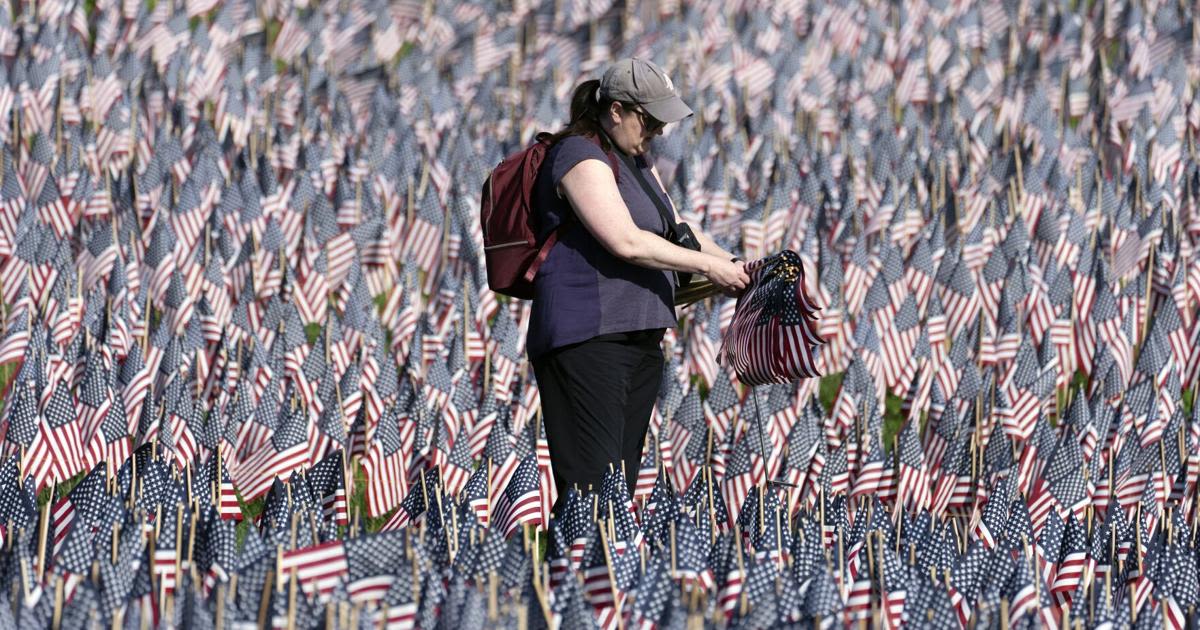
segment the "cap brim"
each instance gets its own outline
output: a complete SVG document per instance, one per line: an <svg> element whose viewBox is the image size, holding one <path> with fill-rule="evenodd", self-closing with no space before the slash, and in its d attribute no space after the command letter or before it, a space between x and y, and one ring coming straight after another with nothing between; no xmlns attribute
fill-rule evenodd
<svg viewBox="0 0 1200 630"><path fill-rule="evenodd" d="M677 96L670 97L653 103L642 103L642 107L655 119L665 123L674 123L694 114L693 110L684 103L682 99Z"/></svg>

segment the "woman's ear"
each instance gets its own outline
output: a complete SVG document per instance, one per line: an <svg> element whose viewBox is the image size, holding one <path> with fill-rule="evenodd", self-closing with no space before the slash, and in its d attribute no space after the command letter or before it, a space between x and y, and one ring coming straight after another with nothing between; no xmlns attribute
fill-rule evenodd
<svg viewBox="0 0 1200 630"><path fill-rule="evenodd" d="M618 101L613 101L609 106L610 121L615 125L619 124L621 121L621 117L623 108Z"/></svg>

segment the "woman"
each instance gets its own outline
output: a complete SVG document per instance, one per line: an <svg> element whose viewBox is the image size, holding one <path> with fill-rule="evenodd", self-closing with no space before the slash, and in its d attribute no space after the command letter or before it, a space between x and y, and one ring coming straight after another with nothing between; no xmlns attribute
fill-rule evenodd
<svg viewBox="0 0 1200 630"><path fill-rule="evenodd" d="M559 497L571 486L598 488L609 465L627 470L627 482L632 490L654 401L659 390L664 359L660 344L665 329L676 325L673 297L675 272L702 274L730 295L737 295L749 282L741 261L697 230L700 252L678 246L666 239L666 221L625 161L631 158L652 189L673 207L647 154L651 140L667 125L692 115L661 68L648 61L632 58L612 63L599 80L588 80L577 87L571 101L569 125L554 135L535 183L533 205L538 215L541 238L566 223L536 277L527 346L539 389L544 420Z"/></svg>

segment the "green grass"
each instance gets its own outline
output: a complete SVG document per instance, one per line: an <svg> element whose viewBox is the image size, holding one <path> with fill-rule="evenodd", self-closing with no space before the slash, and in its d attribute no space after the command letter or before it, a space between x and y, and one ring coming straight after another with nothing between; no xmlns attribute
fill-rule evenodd
<svg viewBox="0 0 1200 630"><path fill-rule="evenodd" d="M416 44L412 41L405 41L400 48L392 61L393 64L398 62L403 59L414 50Z"/></svg>
<svg viewBox="0 0 1200 630"><path fill-rule="evenodd" d="M1121 52L1121 40L1116 38L1109 42L1107 47L1104 52L1106 60L1110 67L1113 67L1119 59L1119 56Z"/></svg>
<svg viewBox="0 0 1200 630"><path fill-rule="evenodd" d="M894 442L894 437L900 430L904 423L903 413L901 409L902 399L889 392L885 400L884 422L882 439L886 452L890 453L891 446ZM923 428L921 425L916 428L919 429Z"/></svg>
<svg viewBox="0 0 1200 630"><path fill-rule="evenodd" d="M832 408L844 376L844 371L839 373L828 375L821 378L819 383L818 394L819 401L826 412L829 412Z"/></svg>
<svg viewBox="0 0 1200 630"><path fill-rule="evenodd" d="M0 391L7 391L9 382L15 377L17 367L17 363L9 363L0 366ZM6 398L0 401L0 415L1 417L7 401Z"/></svg>
<svg viewBox="0 0 1200 630"><path fill-rule="evenodd" d="M237 498L239 506L243 514L243 519L236 525L236 537L237 543L240 548L255 518L262 514L264 507L264 501L262 497L249 502L245 501L239 492Z"/></svg>
<svg viewBox="0 0 1200 630"><path fill-rule="evenodd" d="M69 479L59 483L53 488L55 497L61 498L70 492L86 476L86 472L82 472ZM40 508L50 501L52 488L48 486L40 491L37 496L37 503Z"/></svg>
<svg viewBox="0 0 1200 630"><path fill-rule="evenodd" d="M277 19L272 19L265 22L264 27L264 32L266 39L266 44L265 49L269 51L273 50L274 44L282 27L282 22Z"/></svg>

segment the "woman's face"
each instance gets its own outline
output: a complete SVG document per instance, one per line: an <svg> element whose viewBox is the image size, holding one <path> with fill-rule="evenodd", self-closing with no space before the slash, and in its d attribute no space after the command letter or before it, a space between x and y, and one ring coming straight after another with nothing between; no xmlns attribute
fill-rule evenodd
<svg viewBox="0 0 1200 630"><path fill-rule="evenodd" d="M606 131L621 150L632 156L642 155L647 151L651 140L656 136L662 135L665 125L648 114L638 105L626 106L618 102L613 102L610 106L606 123Z"/></svg>

